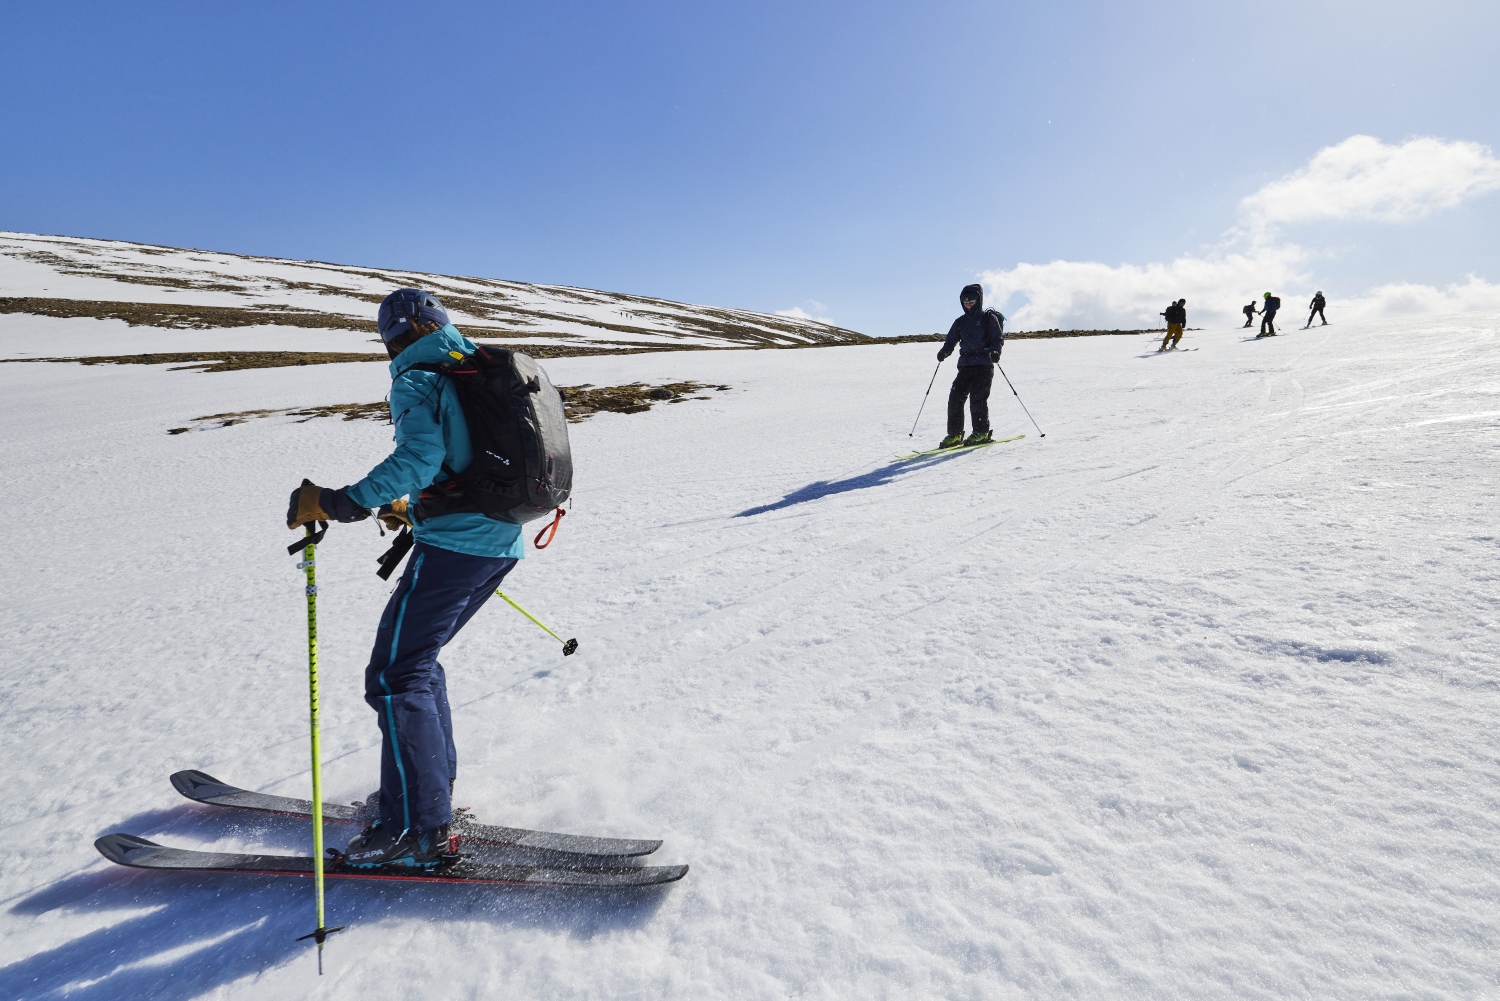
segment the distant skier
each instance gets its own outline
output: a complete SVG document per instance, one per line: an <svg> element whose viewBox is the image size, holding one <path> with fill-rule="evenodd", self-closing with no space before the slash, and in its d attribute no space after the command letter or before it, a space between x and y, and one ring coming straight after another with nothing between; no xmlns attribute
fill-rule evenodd
<svg viewBox="0 0 1500 1001"><path fill-rule="evenodd" d="M1246 321L1242 329L1249 328L1254 324L1254 317L1258 312L1255 307L1255 303L1253 301L1244 307L1242 311L1246 318Z"/></svg>
<svg viewBox="0 0 1500 1001"><path fill-rule="evenodd" d="M1263 295L1264 301L1261 328L1257 338L1276 335L1274 324L1275 313L1280 309L1280 299L1267 292Z"/></svg>
<svg viewBox="0 0 1500 1001"><path fill-rule="evenodd" d="M480 609L524 554L520 525L494 519L474 510L421 519L402 497L416 497L439 477L463 471L473 460L471 439L458 398L445 375L422 369L476 352L476 345L458 332L437 297L416 289L401 289L387 296L378 310L378 328L391 360L392 385L389 400L396 444L393 453L356 484L335 490L306 483L291 494L287 523L292 529L312 521L357 522L370 516L374 507L390 527L411 524L416 540L407 566L381 617L364 683L366 702L376 711L382 739L379 819L348 844L344 862L362 868L389 866L428 868L441 864L448 853L452 789L457 763L444 671L438 653Z"/></svg>
<svg viewBox="0 0 1500 1001"><path fill-rule="evenodd" d="M1172 303L1162 314L1167 322L1167 332L1158 351L1163 351L1176 348L1182 337L1186 321L1185 298Z"/></svg>
<svg viewBox="0 0 1500 1001"><path fill-rule="evenodd" d="M1323 312L1326 302L1322 292L1318 290L1310 303L1310 314L1304 329L1310 328L1314 316L1320 317L1323 326L1329 324Z"/></svg>
<svg viewBox="0 0 1500 1001"><path fill-rule="evenodd" d="M1003 348L1003 333L1001 321L983 309L982 287L975 283L962 288L960 295L963 314L954 321L937 356L940 363L960 344L957 374L951 388L948 404L947 435L940 444L940 448L982 444L992 440L987 403L994 372ZM973 433L964 440L964 405L967 398L972 416Z"/></svg>

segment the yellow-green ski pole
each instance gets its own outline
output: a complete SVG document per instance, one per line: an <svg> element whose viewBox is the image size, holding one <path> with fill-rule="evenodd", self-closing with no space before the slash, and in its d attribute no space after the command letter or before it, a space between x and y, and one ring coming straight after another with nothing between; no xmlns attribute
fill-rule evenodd
<svg viewBox="0 0 1500 1001"><path fill-rule="evenodd" d="M314 882L317 925L315 931L297 940L314 939L317 946L318 974L322 975L322 948L327 936L343 927L329 928L325 926L324 856L322 810L316 602L315 547L326 533L327 525L325 521L316 532L311 522L305 526L306 534L302 544L288 547L293 554L300 547L304 558L297 566L305 571L307 613L312 805Z"/></svg>
<svg viewBox="0 0 1500 1001"><path fill-rule="evenodd" d="M533 616L502 591L497 589L496 594L512 607L522 614L549 635L563 644L563 656L572 655L576 650L578 645L576 638L565 641Z"/></svg>

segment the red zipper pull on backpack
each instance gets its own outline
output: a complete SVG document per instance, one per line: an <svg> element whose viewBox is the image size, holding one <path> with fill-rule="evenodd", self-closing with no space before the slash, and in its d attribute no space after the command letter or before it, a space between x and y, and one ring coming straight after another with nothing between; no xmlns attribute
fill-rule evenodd
<svg viewBox="0 0 1500 1001"><path fill-rule="evenodd" d="M552 522L543 527L534 540L534 546L538 549L545 549L554 539L562 518L567 513L563 508L558 507ZM546 541L543 541L543 536L546 536Z"/></svg>

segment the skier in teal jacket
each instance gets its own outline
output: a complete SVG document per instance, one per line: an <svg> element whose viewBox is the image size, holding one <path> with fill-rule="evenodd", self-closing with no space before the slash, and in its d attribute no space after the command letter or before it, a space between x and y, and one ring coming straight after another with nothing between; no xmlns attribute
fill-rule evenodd
<svg viewBox="0 0 1500 1001"><path fill-rule="evenodd" d="M373 509L394 499L410 495L414 500L420 491L438 479L445 463L452 472L460 472L473 461L470 437L457 396L447 376L411 367L420 364L441 365L473 353L478 347L449 323L404 348L389 364L392 381L389 404L396 445L395 451L360 480L344 489L353 505ZM448 514L425 520L412 520L416 541L475 556L522 558L523 552L521 525L496 520L476 511Z"/></svg>
<svg viewBox="0 0 1500 1001"><path fill-rule="evenodd" d="M432 868L452 858L448 829L452 818L451 797L457 766L445 674L437 655L489 598L523 555L521 527L471 510L422 519L415 501L426 486L469 467L473 456L469 431L455 390L446 375L416 367L454 361L477 350L454 326L437 298L422 290L402 289L387 297L380 307L378 327L392 359L390 405L396 448L360 481L335 491L307 481L291 495L287 523L292 529L312 521L355 522L377 513L393 528L410 524L416 539L409 562L382 615L365 678L365 699L377 713L382 742L378 819L349 843L342 861L361 868L407 867Z"/></svg>

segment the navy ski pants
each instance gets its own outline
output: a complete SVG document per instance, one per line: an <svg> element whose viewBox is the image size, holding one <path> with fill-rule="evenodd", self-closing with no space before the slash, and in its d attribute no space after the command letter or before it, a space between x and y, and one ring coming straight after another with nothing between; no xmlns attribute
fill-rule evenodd
<svg viewBox="0 0 1500 1001"><path fill-rule="evenodd" d="M948 403L947 432L949 436L962 435L964 427L964 404L967 399L971 413L974 433L981 433L990 430L988 402L995 367L989 364L959 367L951 389Z"/></svg>
<svg viewBox="0 0 1500 1001"><path fill-rule="evenodd" d="M381 618L371 658L365 674L365 699L377 712L382 735L380 821L401 831L424 831L451 821L451 784L456 775L457 761L444 671L437 659L440 651L481 608L518 561L512 558L489 558L458 553L417 542Z"/></svg>

